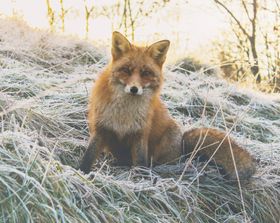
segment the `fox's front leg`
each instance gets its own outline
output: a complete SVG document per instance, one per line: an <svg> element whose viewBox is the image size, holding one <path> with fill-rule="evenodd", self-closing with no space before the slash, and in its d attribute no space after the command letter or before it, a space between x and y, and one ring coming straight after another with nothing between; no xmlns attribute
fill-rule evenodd
<svg viewBox="0 0 280 223"><path fill-rule="evenodd" d="M132 165L135 166L141 165L144 166L148 166L148 144L147 140L141 139L140 138L137 142L133 143L131 150L132 161Z"/></svg>
<svg viewBox="0 0 280 223"><path fill-rule="evenodd" d="M91 137L88 148L87 149L84 155L81 163L79 169L85 173L89 173L92 165L93 163L97 158L101 152L102 147L101 146L100 140L99 138L95 136L96 137Z"/></svg>

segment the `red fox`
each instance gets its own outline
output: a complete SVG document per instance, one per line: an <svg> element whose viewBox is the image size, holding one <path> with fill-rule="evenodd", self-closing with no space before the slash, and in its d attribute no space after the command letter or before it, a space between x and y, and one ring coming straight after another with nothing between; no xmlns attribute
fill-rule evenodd
<svg viewBox="0 0 280 223"><path fill-rule="evenodd" d="M248 179L255 171L255 165L254 160L248 152L239 146L224 133L214 129L202 128L189 131L183 134L181 128L177 123L169 114L167 109L160 98L160 93L164 78L163 76L162 69L170 43L167 39L155 43L147 47L139 47L132 44L119 32L113 32L112 39L112 61L101 74L94 85L89 101L88 120L90 132L90 141L89 146L82 160L80 168L83 172L88 173L94 161L97 159L101 152L110 152L114 157L119 165L138 165L147 166L173 162L185 153L192 153L198 151L197 155L203 155L214 160L219 165L223 168L229 179L236 179L236 170L240 179ZM236 169L232 158L232 153L235 158Z"/></svg>

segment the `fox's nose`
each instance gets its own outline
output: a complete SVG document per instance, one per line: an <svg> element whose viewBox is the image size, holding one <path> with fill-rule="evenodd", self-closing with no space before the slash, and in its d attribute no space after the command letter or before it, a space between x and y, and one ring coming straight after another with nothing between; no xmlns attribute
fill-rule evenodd
<svg viewBox="0 0 280 223"><path fill-rule="evenodd" d="M134 86L130 88L130 92L133 94L137 94L138 90L139 89L135 86Z"/></svg>

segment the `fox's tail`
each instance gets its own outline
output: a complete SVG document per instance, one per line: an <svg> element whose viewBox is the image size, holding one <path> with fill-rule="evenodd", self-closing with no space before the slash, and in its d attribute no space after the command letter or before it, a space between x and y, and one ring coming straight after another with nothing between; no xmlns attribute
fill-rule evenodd
<svg viewBox="0 0 280 223"><path fill-rule="evenodd" d="M197 155L206 157L209 160L213 160L217 165L222 167L223 172L225 173L225 177L231 180L245 180L251 177L255 173L256 169L256 164L254 158L250 154L250 153L240 146L231 138L225 133L221 131L215 129L205 128L199 128L184 132L183 137L183 149L185 153L192 157L197 156Z"/></svg>

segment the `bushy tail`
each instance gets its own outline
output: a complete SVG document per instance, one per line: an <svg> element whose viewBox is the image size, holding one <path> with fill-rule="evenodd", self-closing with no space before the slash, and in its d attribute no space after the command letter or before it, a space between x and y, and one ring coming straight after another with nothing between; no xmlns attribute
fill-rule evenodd
<svg viewBox="0 0 280 223"><path fill-rule="evenodd" d="M250 153L240 146L231 138L225 133L221 131L215 129L205 128L199 128L184 132L183 137L183 146L184 152L190 156L197 156L197 155L206 157L208 159L212 159L217 164L222 167L225 177L231 180L238 180L236 179L244 180L248 179L255 173L256 169L256 165L254 159L250 154Z"/></svg>

